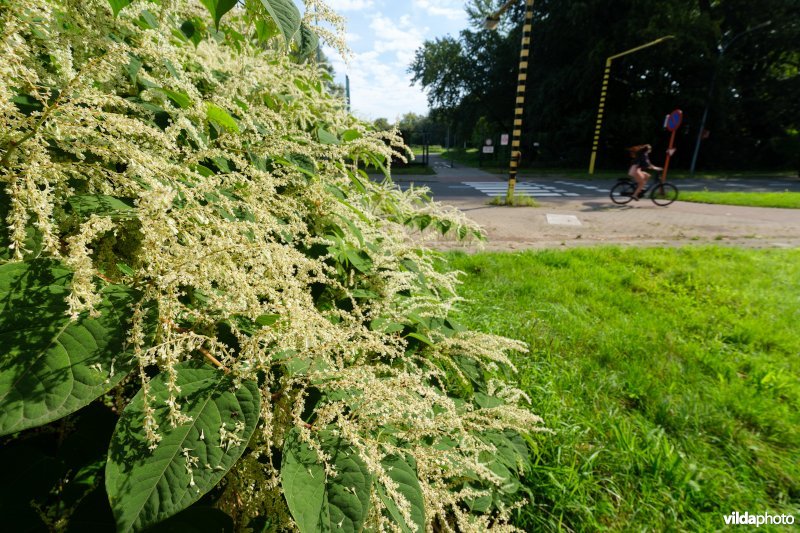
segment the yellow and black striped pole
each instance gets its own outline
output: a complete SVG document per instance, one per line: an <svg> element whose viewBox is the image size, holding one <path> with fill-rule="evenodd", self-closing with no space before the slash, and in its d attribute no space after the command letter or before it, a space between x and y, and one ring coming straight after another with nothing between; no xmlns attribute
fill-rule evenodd
<svg viewBox="0 0 800 533"><path fill-rule="evenodd" d="M527 77L530 51L534 0L526 0L525 18L523 26L520 55L517 90L516 94L510 164L507 196L506 201L507 205L512 205L518 168L521 157L521 140ZM517 0L509 0L499 10L487 17L484 24L487 29L494 30L497 26L501 15L507 11Z"/></svg>
<svg viewBox="0 0 800 533"><path fill-rule="evenodd" d="M589 174L593 174L595 166L597 153L599 146L600 135L604 113L605 104L610 76L612 59L608 58L606 62L600 97L600 102L598 108L597 118L593 141L592 151L589 169Z"/></svg>
<svg viewBox="0 0 800 533"><path fill-rule="evenodd" d="M589 174L594 174L595 167L603 119L604 115L612 62L615 59L641 50L660 43L668 39L674 38L674 36L670 35L656 40L609 57L607 58L604 73L597 116L596 124L592 146L592 151L590 159Z"/></svg>
<svg viewBox="0 0 800 533"><path fill-rule="evenodd" d="M525 98L532 30L533 8L534 0L526 0L525 18L523 27L520 54L518 78L514 116L508 186L506 202L509 206L513 203L514 193L519 164L521 157L521 140Z"/></svg>

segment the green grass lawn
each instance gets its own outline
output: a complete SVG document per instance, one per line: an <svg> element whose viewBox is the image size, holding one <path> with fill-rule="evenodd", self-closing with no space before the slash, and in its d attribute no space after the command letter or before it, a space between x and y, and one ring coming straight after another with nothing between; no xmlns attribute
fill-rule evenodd
<svg viewBox="0 0 800 533"><path fill-rule="evenodd" d="M722 192L696 191L694 192L681 192L679 196L680 200L685 201L701 203L761 207L791 208L796 209L800 208L800 192L771 192L767 193L761 192Z"/></svg>
<svg viewBox="0 0 800 533"><path fill-rule="evenodd" d="M465 272L463 294L467 299L460 319L468 326L527 341L531 352L516 358L523 389L532 397L532 408L555 433L537 435L536 467L526 481L535 498L517 516L517 525L528 531L548 530L705 531L724 529L723 515L734 511L756 513L792 513L800 520L800 250L761 251L706 247L674 249L629 249L609 248L503 254L449 255L450 265Z"/></svg>

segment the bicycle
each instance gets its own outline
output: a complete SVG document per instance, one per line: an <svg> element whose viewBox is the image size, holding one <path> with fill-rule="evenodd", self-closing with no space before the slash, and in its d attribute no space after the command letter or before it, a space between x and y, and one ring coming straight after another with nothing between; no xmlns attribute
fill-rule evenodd
<svg viewBox="0 0 800 533"><path fill-rule="evenodd" d="M642 190L639 197L641 198L648 194L653 202L659 206L667 206L674 202L678 196L678 189L674 184L667 182L662 182L658 179L654 179ZM627 204L634 199L633 195L637 187L636 181L628 177L620 178L612 188L609 195L614 204L623 205Z"/></svg>

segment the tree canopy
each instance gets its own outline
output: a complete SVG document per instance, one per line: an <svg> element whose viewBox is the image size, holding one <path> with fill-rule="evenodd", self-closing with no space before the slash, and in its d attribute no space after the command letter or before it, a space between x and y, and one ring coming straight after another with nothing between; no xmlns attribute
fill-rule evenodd
<svg viewBox="0 0 800 533"><path fill-rule="evenodd" d="M623 147L648 141L658 147L666 142L662 128L664 116L675 108L683 109L685 121L678 140L677 165L689 165L704 108L709 103L708 137L701 153L701 167L788 167L798 164L800 141L799 64L800 25L797 21L798 0L767 0L760 2L699 0L695 2L667 0L656 5L634 0L562 2L537 0L535 8L523 138L523 156L529 155L532 142L541 142L544 157L570 164L588 163L606 57L669 34L675 39L613 61L601 141L600 163L611 167L622 162ZM465 139L482 116L500 132L511 130L522 17L522 2L507 13L499 32L489 32L480 27L481 16L500 6L500 0L472 0L466 5L472 26L458 35L424 42L409 69L415 81L425 89L435 114L446 117ZM715 90L709 92L716 68ZM751 32L757 25L769 24Z"/></svg>

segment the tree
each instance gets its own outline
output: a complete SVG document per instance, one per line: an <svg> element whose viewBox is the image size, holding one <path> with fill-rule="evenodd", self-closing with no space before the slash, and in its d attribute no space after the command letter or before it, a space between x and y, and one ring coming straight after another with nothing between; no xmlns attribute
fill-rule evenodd
<svg viewBox="0 0 800 533"><path fill-rule="evenodd" d="M373 127L378 131L390 131L393 127L386 118L381 117L373 121Z"/></svg>
<svg viewBox="0 0 800 533"><path fill-rule="evenodd" d="M606 57L671 33L676 39L614 62L605 111L601 158L607 166L623 166L624 146L645 142L664 145L663 116L675 108L682 108L686 118L675 163L688 165L693 137L697 130L718 56L718 46L741 31L769 19L776 23L767 31L752 32L735 44L719 65L719 83L713 96L709 129L713 130L703 155L716 166L786 166L794 156L791 149L800 113L795 95L798 85L796 44L800 30L791 13L797 8L794 0L771 0L767 3L699 1L695 3L673 0L659 3L658 9L642 9L640 4L631 0L564 2L536 0L523 137L523 157L530 142L539 141L545 156L577 165L586 163L593 134L603 69ZM521 18L520 11L506 13L500 33L490 34L478 26L485 14L497 8L499 1L474 0L466 5L473 27L452 38L428 41L420 48L410 68L415 80L427 90L431 107L452 117L458 130L470 130L482 115L504 129L511 121Z"/></svg>

